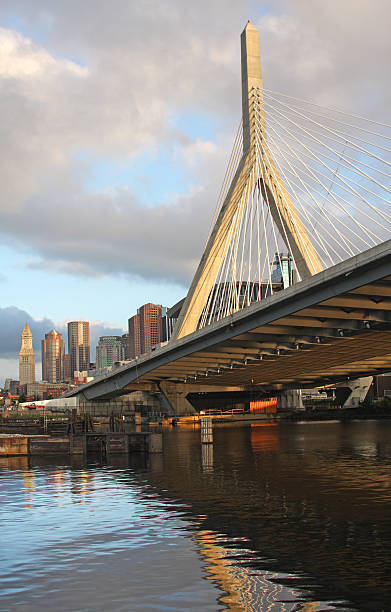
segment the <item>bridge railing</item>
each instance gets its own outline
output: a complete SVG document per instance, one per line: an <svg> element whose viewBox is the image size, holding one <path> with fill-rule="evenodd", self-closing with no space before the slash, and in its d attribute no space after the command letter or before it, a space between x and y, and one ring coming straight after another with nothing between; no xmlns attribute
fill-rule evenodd
<svg viewBox="0 0 391 612"><path fill-rule="evenodd" d="M203 416L211 416L226 415L243 414L248 411L245 410L245 408L233 408L231 409L226 410L218 409L208 409L200 411L200 415Z"/></svg>

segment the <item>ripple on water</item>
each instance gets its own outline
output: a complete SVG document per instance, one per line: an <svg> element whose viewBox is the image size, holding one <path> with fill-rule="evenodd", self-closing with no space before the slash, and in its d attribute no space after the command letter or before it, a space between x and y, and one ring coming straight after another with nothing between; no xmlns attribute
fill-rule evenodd
<svg viewBox="0 0 391 612"><path fill-rule="evenodd" d="M292 612L296 610L386 610L390 592L391 511L391 481L390 426L371 424L348 426L338 423L292 427L215 429L213 451L202 451L197 431L167 433L163 458L132 466L132 461L107 464L55 465L48 462L25 465L0 462L0 610L56 611L97 610L264 610Z"/></svg>

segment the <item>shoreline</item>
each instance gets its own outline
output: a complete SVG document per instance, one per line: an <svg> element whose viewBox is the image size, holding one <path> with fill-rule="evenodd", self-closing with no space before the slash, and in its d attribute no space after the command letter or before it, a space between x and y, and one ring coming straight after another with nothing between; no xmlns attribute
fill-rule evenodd
<svg viewBox="0 0 391 612"><path fill-rule="evenodd" d="M336 420L341 421L364 420L376 419L380 420L387 419L391 419L391 406L378 406L370 405L351 408L341 408L335 409L331 408L325 409L308 410L291 412L285 415L280 415L280 420L287 421L317 421Z"/></svg>

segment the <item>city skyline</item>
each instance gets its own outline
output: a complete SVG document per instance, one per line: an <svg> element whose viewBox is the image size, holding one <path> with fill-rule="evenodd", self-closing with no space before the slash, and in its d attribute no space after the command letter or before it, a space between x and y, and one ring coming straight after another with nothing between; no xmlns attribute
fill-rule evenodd
<svg viewBox="0 0 391 612"><path fill-rule="evenodd" d="M139 348L135 356L130 349L134 342L128 332L119 335L113 334L100 335L96 342L90 343L90 321L68 321L63 334L55 329L45 332L44 338L35 338L35 345L41 347L41 361L35 362L35 352L33 348L34 336L31 332L27 321L20 334L21 342L21 348L19 352L19 378L8 376L3 379L21 380L21 371L29 370L28 374L22 374L26 379L23 384L40 380L52 383L56 383L73 379L72 372L90 372L95 359L95 371L98 375L117 361L121 361L133 358L151 350L163 340L167 340L167 334L171 334L171 329L175 319L165 323L167 330L163 330L162 323L162 313L166 319L167 308L156 304L149 303L139 306L136 315L128 319L128 328L133 319L142 321L137 333L137 344ZM30 375L33 370L36 376ZM38 374L40 368L42 376Z"/></svg>
<svg viewBox="0 0 391 612"><path fill-rule="evenodd" d="M3 198L0 202L1 253L4 264L0 272L0 379L17 376L17 336L27 320L33 333L38 375L41 338L53 328L63 334L69 320L90 320L92 348L100 336L124 334L129 316L144 302L172 305L184 296L201 254L241 111L238 75L239 34L249 18L260 30L265 87L376 119L384 119L390 96L388 61L390 43L387 25L391 14L390 3L346 0L338 11L324 3L286 2L199 3L188 7L172 1L169 12L119 1L120 22L110 6L90 7L76 16L65 2L52 5L37 0L33 15L26 2L5 0L0 7L0 37L4 59L0 69L0 89L5 130L0 152L7 171L2 178ZM95 27L89 27L92 13Z"/></svg>

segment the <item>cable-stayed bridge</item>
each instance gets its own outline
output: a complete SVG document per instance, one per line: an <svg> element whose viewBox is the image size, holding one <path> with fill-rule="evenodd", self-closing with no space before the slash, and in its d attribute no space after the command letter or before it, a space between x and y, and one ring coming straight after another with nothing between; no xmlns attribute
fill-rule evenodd
<svg viewBox="0 0 391 612"><path fill-rule="evenodd" d="M203 255L180 313L173 336L167 345L73 391L91 402L141 390L160 392L178 414L192 409L185 396L194 391L245 390L272 391L328 384L391 370L391 125L263 89L257 28L248 23L241 36L242 66L242 117L219 197L211 229Z"/></svg>

